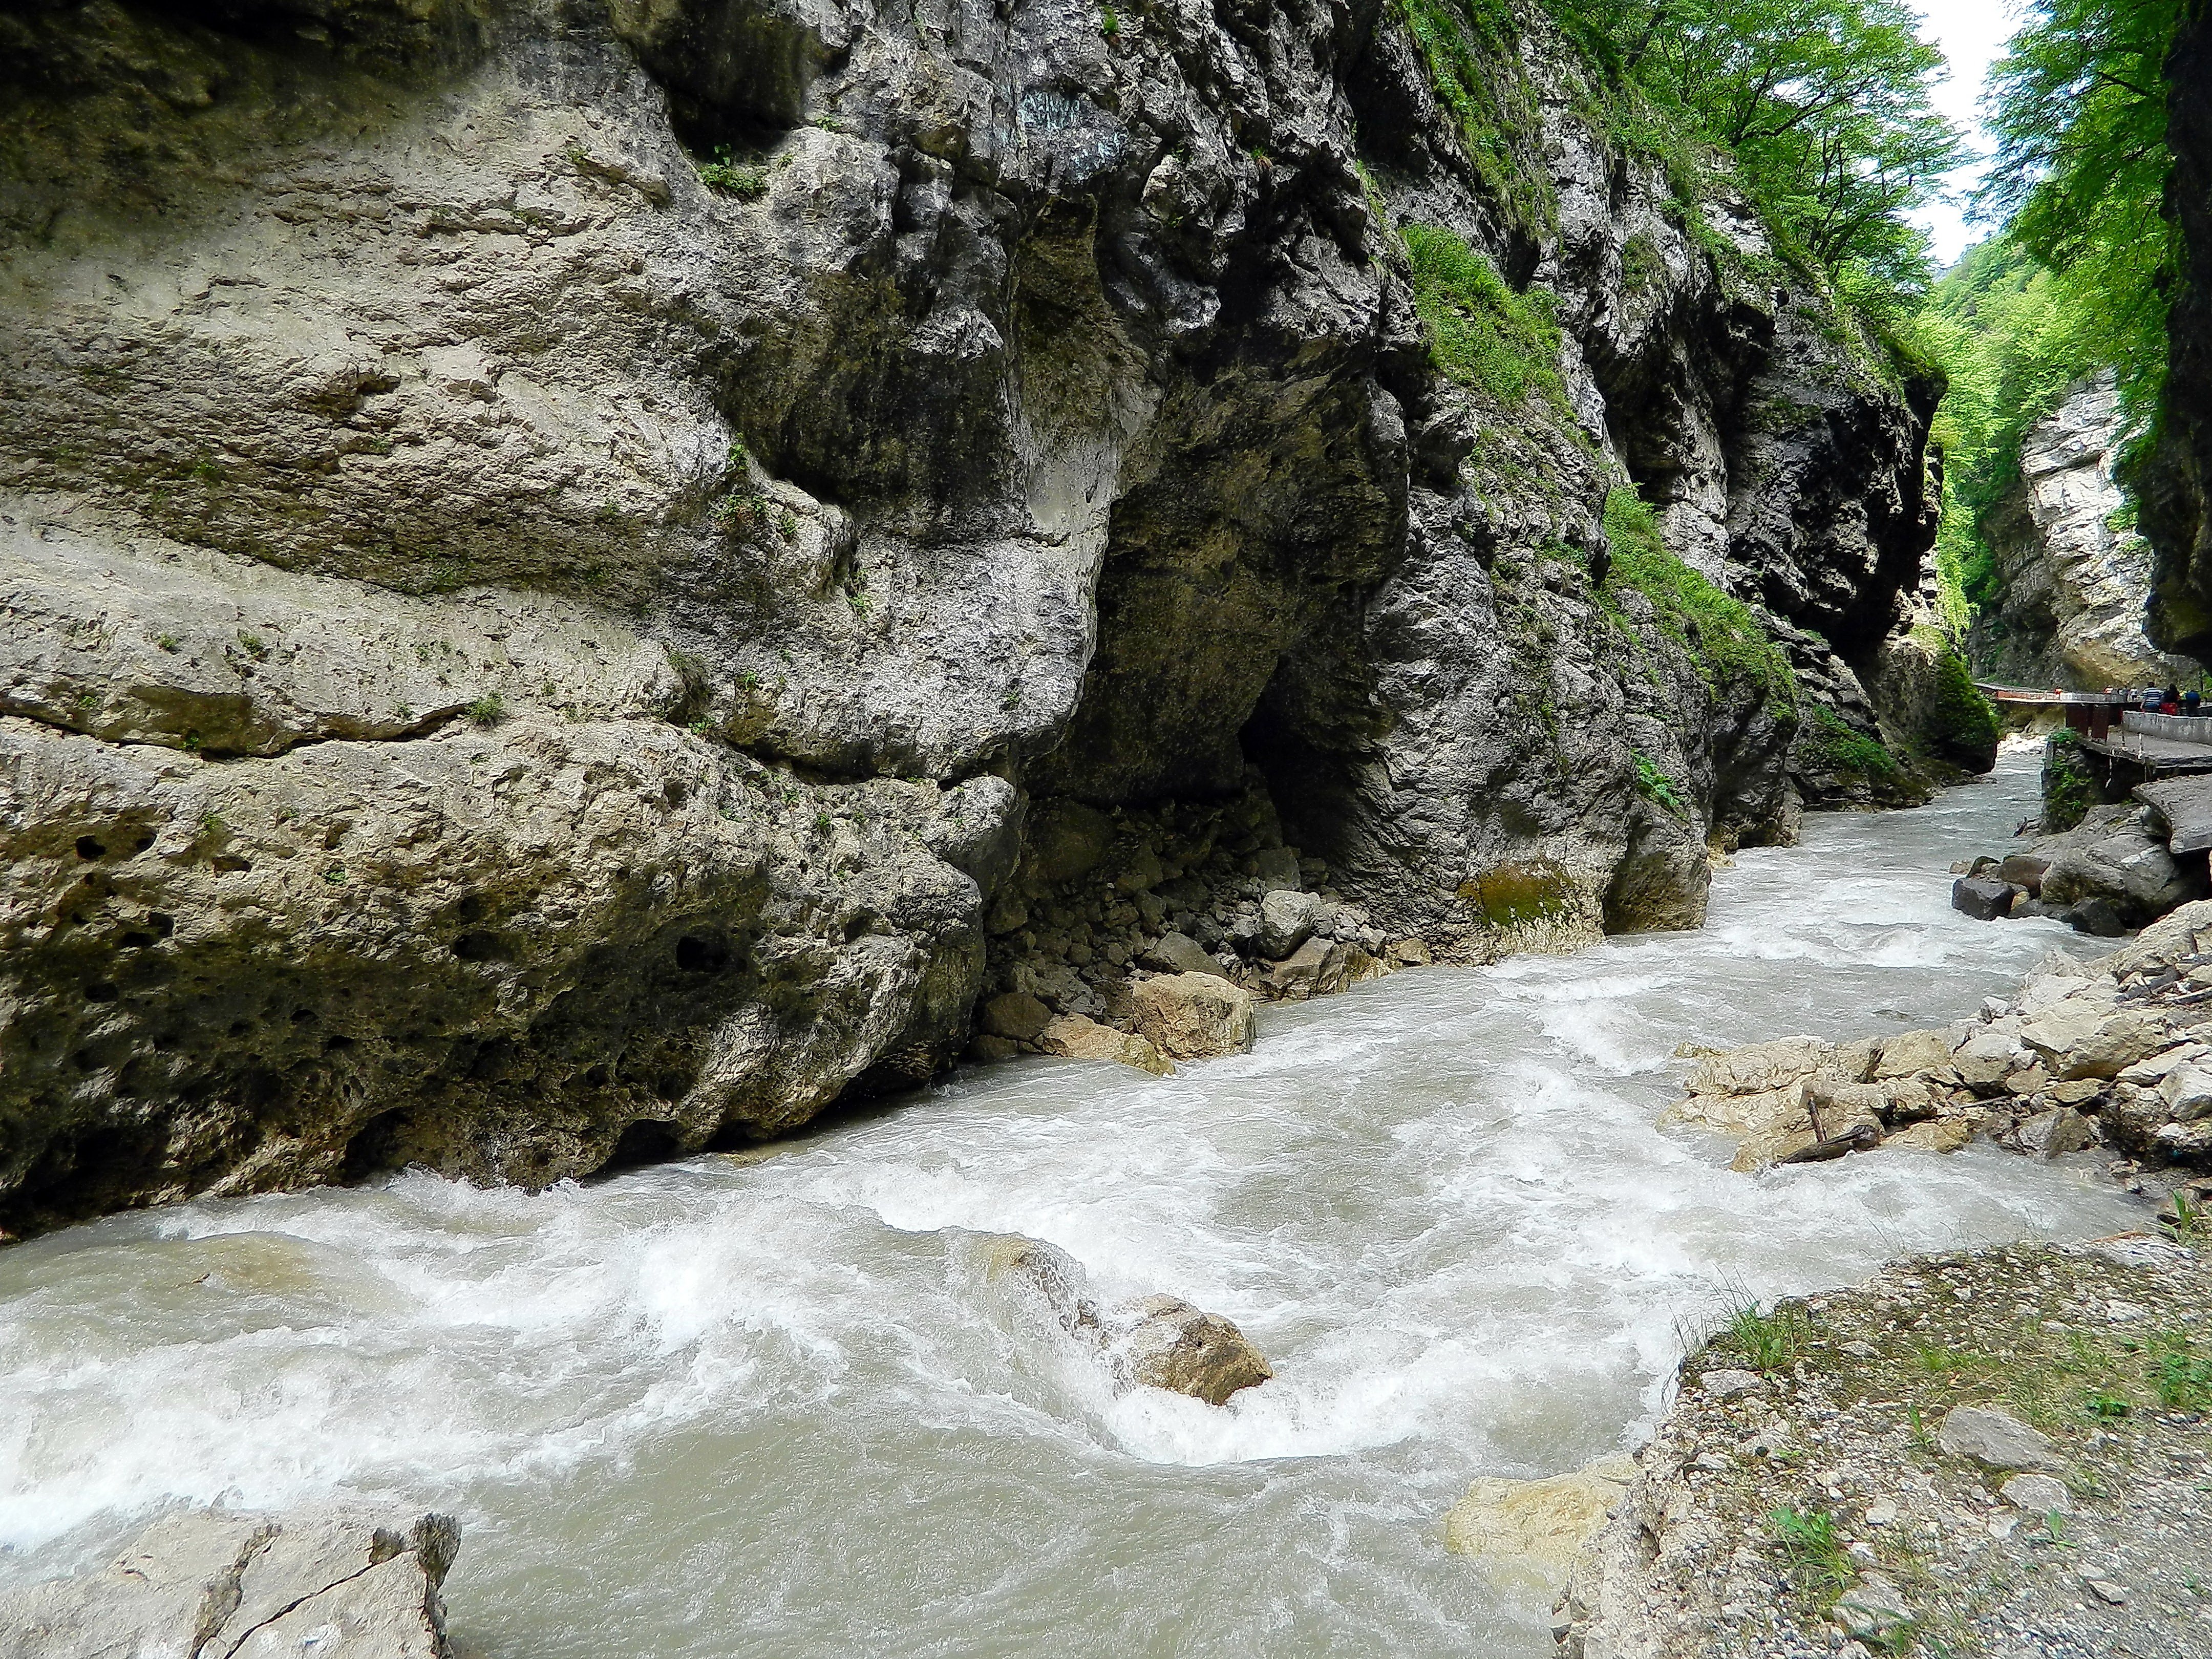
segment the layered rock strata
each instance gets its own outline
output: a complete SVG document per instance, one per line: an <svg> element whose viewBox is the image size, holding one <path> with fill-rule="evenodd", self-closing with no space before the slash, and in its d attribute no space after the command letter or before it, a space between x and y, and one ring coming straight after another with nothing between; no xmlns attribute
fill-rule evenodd
<svg viewBox="0 0 2212 1659"><path fill-rule="evenodd" d="M1516 108L1510 185L1477 165L1401 18L1312 4L1262 14L921 9L465 0L297 10L252 0L215 11L64 3L0 17L0 296L12 347L0 360L0 831L9 873L0 903L0 1229L20 1233L118 1206L366 1175L405 1164L532 1183L797 1124L837 1097L924 1078L963 1044L987 992L1133 1036L1135 990L1188 940L1261 996L1331 989L1390 957L1476 959L1701 918L1710 843L1788 838L1805 799L1909 798L1915 733L1942 711L1883 690L1934 534L1923 452L1932 398L1774 253L1723 176L1684 193L1604 125L1602 82L1540 23L1481 49L1491 91ZM1052 839L1080 811L1106 816L1127 848L1078 870ZM1293 886L1322 901L1285 956L1265 912ZM1880 777L1831 762L1883 736L1908 762ZM1752 608L1718 611L1692 568ZM1657 527L1635 546L1632 486Z"/></svg>

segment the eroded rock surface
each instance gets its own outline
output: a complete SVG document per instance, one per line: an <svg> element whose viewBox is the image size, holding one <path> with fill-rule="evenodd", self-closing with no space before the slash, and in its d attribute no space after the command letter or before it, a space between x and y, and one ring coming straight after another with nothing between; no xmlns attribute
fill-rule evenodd
<svg viewBox="0 0 2212 1659"><path fill-rule="evenodd" d="M2145 635L2145 605L2153 578L2151 547L2120 514L2128 503L2113 471L2124 435L2124 417L2114 375L2107 370L2071 387L2053 413L2031 426L2021 439L2021 483L1987 519L1985 528L1997 562L2001 600L1976 620L1968 648L1981 672L2011 684L2089 690L2166 683L2197 668L2160 653Z"/></svg>
<svg viewBox="0 0 2212 1659"><path fill-rule="evenodd" d="M408 1519L341 1507L275 1516L193 1510L168 1516L141 1533L106 1569L0 1595L0 1659L115 1659L118 1656L175 1656L177 1659L270 1659L311 1652L319 1659L449 1659L441 1587L459 1549L459 1528L450 1517L434 1514Z"/></svg>
<svg viewBox="0 0 2212 1659"><path fill-rule="evenodd" d="M1911 799L1929 719L1892 667L1903 658L1935 523L1923 456L1933 389L1901 370L1777 258L1753 214L1718 178L1696 202L1577 112L1588 70L1535 15L1493 66L1528 116L1511 159L1531 194L1498 198L1394 10L1097 11L362 0L301 27L290 10L41 6L0 18L0 1228L21 1232L125 1204L367 1175L407 1163L535 1182L802 1122L839 1095L927 1077L975 1034L975 1006L1013 994L1131 1038L1144 973L1230 980L1261 998L1343 988L1391 964L1573 947L1603 932L1695 925L1709 882L1708 845L1788 839L1806 799ZM1559 323L1512 394L1431 353L1423 319L1460 303L1413 252L1440 234ZM1724 653L1665 608L1677 557L1750 605ZM1641 489L1664 548L1615 549L1605 503ZM1845 763L1879 735L1905 755L1881 780Z"/></svg>

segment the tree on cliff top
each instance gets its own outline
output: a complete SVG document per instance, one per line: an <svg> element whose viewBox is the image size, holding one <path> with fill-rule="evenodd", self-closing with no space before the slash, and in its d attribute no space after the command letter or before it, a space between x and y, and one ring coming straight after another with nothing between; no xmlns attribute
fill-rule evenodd
<svg viewBox="0 0 2212 1659"><path fill-rule="evenodd" d="M1896 295L1918 292L1929 277L1926 236L1903 216L1936 195L1942 175L1965 158L1961 136L1932 106L1929 89L1945 64L1939 49L1917 37L1917 15L1898 0L1648 0L1626 6L1594 0L1553 0L1571 33L1597 49L1660 108L1673 111L1736 158L1743 181L1784 240L1833 276L1851 298L1883 311Z"/></svg>
<svg viewBox="0 0 2212 1659"><path fill-rule="evenodd" d="M2173 267L2172 234L2161 213L2171 159L2166 141L2167 87L2164 66L2183 8L2183 0L2038 0L1992 74L1990 126L2000 142L1989 179L1976 199L1978 210L2027 252L2067 278L2069 301L2100 363L2116 368L2132 410L2148 411L2162 381L2166 359L2166 280Z"/></svg>

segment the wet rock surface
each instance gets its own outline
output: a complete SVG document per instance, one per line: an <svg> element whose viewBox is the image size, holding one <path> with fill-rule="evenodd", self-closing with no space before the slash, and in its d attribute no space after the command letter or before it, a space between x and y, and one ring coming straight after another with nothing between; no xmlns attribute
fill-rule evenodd
<svg viewBox="0 0 2212 1659"><path fill-rule="evenodd" d="M1274 1373L1264 1356L1232 1322L1170 1295L1153 1294L1103 1307L1094 1297L1082 1264L1060 1248L1022 1235L985 1235L974 1243L986 1283L1001 1285L1028 1302L1034 1315L1074 1340L1103 1366L1118 1388L1150 1387L1190 1396L1216 1408L1226 1405L1234 1395L1271 1380Z"/></svg>
<svg viewBox="0 0 2212 1659"><path fill-rule="evenodd" d="M311 1652L320 1659L449 1659L441 1588L459 1547L459 1528L450 1517L432 1514L410 1519L356 1509L331 1508L274 1516L209 1510L172 1514L144 1530L106 1569L0 1595L0 1654L6 1659L111 1659L115 1655L176 1656L176 1659L269 1659Z"/></svg>
<svg viewBox="0 0 2212 1659"><path fill-rule="evenodd" d="M1685 1384L1717 1368L1759 1367L1766 1386L1741 1394L1684 1386L1616 1515L1578 1559L1553 1621L1567 1659L1699 1659L1923 1651L1999 1659L2124 1653L2182 1659L2212 1647L2212 1591L2201 1570L2212 1542L2212 1273L2203 1252L2170 1238L2131 1235L2079 1247L2019 1246L1898 1262L1861 1287L1781 1306L1752 1327L1763 1352L1753 1356L1740 1336L1716 1337L1683 1362ZM2026 1455L2047 1461L2052 1474L2007 1474Z"/></svg>

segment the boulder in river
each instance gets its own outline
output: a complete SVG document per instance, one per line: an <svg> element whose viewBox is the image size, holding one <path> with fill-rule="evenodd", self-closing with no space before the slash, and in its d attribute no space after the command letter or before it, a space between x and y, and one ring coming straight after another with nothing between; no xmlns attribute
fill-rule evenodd
<svg viewBox="0 0 2212 1659"><path fill-rule="evenodd" d="M146 1528L105 1569L0 1595L0 1659L270 1659L306 1654L315 1659L448 1659L441 1587L459 1547L459 1528L452 1518L434 1513L410 1517L333 1506L279 1516L204 1510L171 1514Z"/></svg>
<svg viewBox="0 0 2212 1659"><path fill-rule="evenodd" d="M1265 1358L1233 1322L1170 1296L1153 1295L1116 1307L1108 1320L1122 1327L1110 1350L1115 1367L1133 1382L1187 1395L1216 1407L1225 1405L1233 1394L1267 1381L1274 1374Z"/></svg>
<svg viewBox="0 0 2212 1659"><path fill-rule="evenodd" d="M985 1282L1011 1288L1030 1303L1037 1318L1048 1321L1101 1356L1118 1384L1162 1388L1221 1407L1236 1393L1268 1380L1273 1374L1267 1360L1233 1322L1172 1296L1158 1294L1127 1301L1103 1312L1092 1296L1087 1273L1074 1257L1054 1245L1021 1235L988 1235L975 1242Z"/></svg>
<svg viewBox="0 0 2212 1659"><path fill-rule="evenodd" d="M1241 987L1204 973L1182 973L1151 978L1135 986L1132 999L1138 1033L1172 1060L1243 1053L1250 1048L1254 1034L1254 998Z"/></svg>
<svg viewBox="0 0 2212 1659"><path fill-rule="evenodd" d="M1076 1014L1054 1017L1044 1027L1036 1042L1044 1053L1068 1058L1111 1060L1158 1076L1173 1075L1175 1067L1149 1040Z"/></svg>
<svg viewBox="0 0 2212 1659"><path fill-rule="evenodd" d="M2021 890L2007 882L1991 877L1964 876L1954 881L1951 907L1976 920L1992 921L2008 916Z"/></svg>
<svg viewBox="0 0 2212 1659"><path fill-rule="evenodd" d="M1455 1553L1483 1559L1510 1574L1538 1581L1545 1589L1554 1594L1563 1587L1577 1556L1621 1502L1638 1471L1634 1458L1623 1455L1604 1459L1566 1474L1540 1480L1477 1479L1447 1516L1444 1547Z"/></svg>

